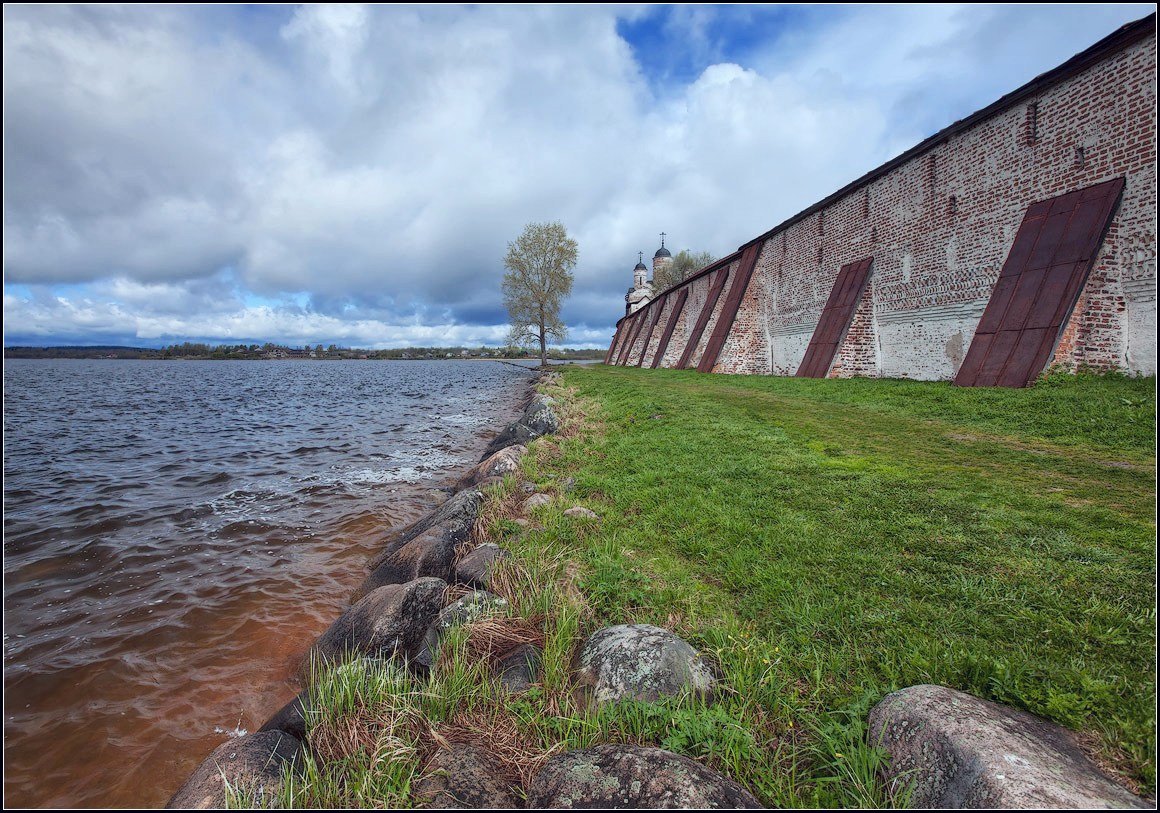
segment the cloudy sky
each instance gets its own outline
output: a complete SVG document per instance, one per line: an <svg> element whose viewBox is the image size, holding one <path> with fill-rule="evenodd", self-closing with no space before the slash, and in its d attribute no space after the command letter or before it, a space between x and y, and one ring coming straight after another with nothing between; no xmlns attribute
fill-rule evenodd
<svg viewBox="0 0 1160 813"><path fill-rule="evenodd" d="M572 346L606 346L640 250L649 258L665 230L669 246L724 254L929 135L1071 56L1154 6L636 6L582 7L216 6L4 6L4 315L6 344L167 344L175 341L321 343L368 347L502 343L507 328L500 290L506 245L531 221L560 220L580 245L574 293L563 308Z"/></svg>

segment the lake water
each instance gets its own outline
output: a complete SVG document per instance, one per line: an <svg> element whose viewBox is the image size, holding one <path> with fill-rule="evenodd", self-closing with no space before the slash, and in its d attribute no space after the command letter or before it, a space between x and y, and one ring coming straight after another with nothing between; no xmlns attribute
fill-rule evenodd
<svg viewBox="0 0 1160 813"><path fill-rule="evenodd" d="M414 520L443 497L435 491L476 461L491 436L513 417L530 375L508 365L486 362L269 362L7 361L4 370L4 565L5 795L8 806L161 806L203 758L230 735L254 730L300 690L294 675L308 646L347 606L384 529Z"/></svg>

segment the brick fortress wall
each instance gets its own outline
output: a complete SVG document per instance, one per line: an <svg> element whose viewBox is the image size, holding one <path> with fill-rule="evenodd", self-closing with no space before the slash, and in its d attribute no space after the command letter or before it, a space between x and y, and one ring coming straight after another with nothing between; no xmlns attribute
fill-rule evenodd
<svg viewBox="0 0 1160 813"><path fill-rule="evenodd" d="M1121 203L1071 317L1062 330L1052 363L1074 370L1080 366L1153 374L1156 370L1156 43L1152 16L1130 41L1099 53L1097 60L1061 80L1025 86L1023 96L957 131L955 125L916 148L913 155L884 172L873 172L834 197L761 236L755 267L713 372L793 375L800 364L841 266L872 256L871 276L829 373L833 377L861 375L934 379L952 379L963 361L1025 211L1031 203L1118 177L1127 179ZM681 287L690 291L659 367L677 367L717 274L729 268L727 281L686 366L697 366L739 273L740 254L663 293L633 317L646 318L624 363L651 365ZM627 342L632 316L619 322L616 343Z"/></svg>

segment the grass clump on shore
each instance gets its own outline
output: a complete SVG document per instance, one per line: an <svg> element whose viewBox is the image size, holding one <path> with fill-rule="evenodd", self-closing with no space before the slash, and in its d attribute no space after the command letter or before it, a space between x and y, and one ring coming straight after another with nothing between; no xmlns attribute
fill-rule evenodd
<svg viewBox="0 0 1160 813"><path fill-rule="evenodd" d="M507 614L453 630L442 645L431 677L419 679L392 665L351 666L319 674L308 734L312 750L304 776L286 780L280 804L302 807L409 806L423 803L413 792L435 748L454 742L481 744L498 755L504 775L520 788L555 753L610 742L657 745L702 761L747 786L769 807L906 807L908 797L889 794L877 777L885 755L866 738L866 714L888 691L933 682L1021 708L1078 730L1096 759L1144 792L1153 792L1155 733L1154 379L1054 375L1027 390L959 389L945 383L869 380L842 381L703 375L692 372L600 367L562 370L561 432L532 443L522 475L556 499L518 524L523 492L512 477L490 492L475 537L509 549L491 588L509 601ZM589 633L616 623L652 623L675 631L712 658L721 677L712 703L691 696L588 707L572 691L570 672L575 648ZM545 648L539 686L515 696L498 687L490 662L504 647L527 639ZM563 515L574 504L597 511L599 521Z"/></svg>

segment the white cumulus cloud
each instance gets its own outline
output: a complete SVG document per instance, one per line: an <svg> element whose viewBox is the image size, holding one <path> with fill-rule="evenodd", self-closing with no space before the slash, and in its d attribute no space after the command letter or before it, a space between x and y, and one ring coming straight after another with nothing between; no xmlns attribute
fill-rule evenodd
<svg viewBox="0 0 1160 813"><path fill-rule="evenodd" d="M650 254L662 229L674 247L724 254L931 133L1057 64L1149 6L714 7L446 6L6 6L4 10L5 339L157 341L168 336L225 340L242 337L306 343L341 341L369 346L503 340L502 256L527 222L561 220L580 244L575 293L563 309L575 344L606 344L639 250ZM695 67L685 75L656 65L659 48ZM751 37L762 14L778 21L767 38Z"/></svg>

